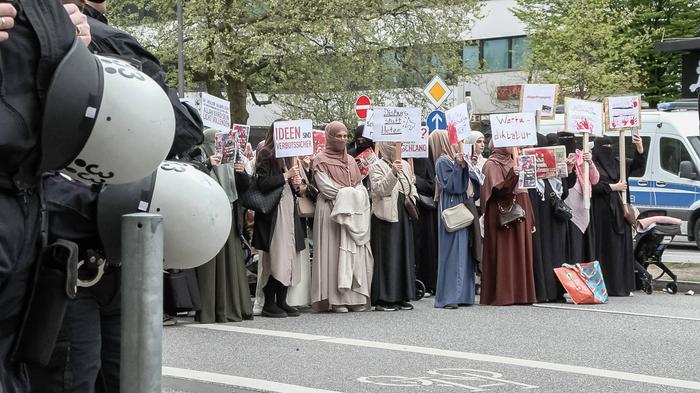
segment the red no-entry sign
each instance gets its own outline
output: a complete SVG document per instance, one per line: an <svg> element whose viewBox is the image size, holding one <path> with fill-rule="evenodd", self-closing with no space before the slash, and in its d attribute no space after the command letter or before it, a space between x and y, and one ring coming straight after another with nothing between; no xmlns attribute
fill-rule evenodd
<svg viewBox="0 0 700 393"><path fill-rule="evenodd" d="M361 95L355 102L355 112L359 119L364 120L367 115L367 111L371 105L371 101L369 97L365 95Z"/></svg>

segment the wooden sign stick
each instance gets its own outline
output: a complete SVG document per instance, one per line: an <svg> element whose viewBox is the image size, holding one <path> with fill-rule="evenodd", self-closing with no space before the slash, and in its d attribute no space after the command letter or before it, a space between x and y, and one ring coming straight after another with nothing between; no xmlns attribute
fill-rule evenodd
<svg viewBox="0 0 700 393"><path fill-rule="evenodd" d="M590 165L588 161L584 161L584 172L583 176L584 180L583 190L584 198L584 209L590 209L590 192L591 188L590 179ZM583 150L584 154L590 153L589 140L589 133L585 132L583 134Z"/></svg>
<svg viewBox="0 0 700 393"><path fill-rule="evenodd" d="M396 155L395 160L401 160L402 150L402 144L401 142L397 142L395 146L396 151Z"/></svg>
<svg viewBox="0 0 700 393"><path fill-rule="evenodd" d="M625 135L625 131L621 129L619 136L619 149L620 177L619 181L621 182L626 181L627 176L626 175L626 152ZM625 206L627 203L627 191L621 191L622 202Z"/></svg>

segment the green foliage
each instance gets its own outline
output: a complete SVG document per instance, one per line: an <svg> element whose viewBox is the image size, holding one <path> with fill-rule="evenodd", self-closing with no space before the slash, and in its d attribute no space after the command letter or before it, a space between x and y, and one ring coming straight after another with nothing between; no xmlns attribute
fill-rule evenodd
<svg viewBox="0 0 700 393"><path fill-rule="evenodd" d="M530 72L532 80L560 84L564 95L584 98L597 97L613 94L638 91L641 86L641 70L636 60L641 50L642 42L649 39L643 36L629 38L631 22L625 9L617 6L616 0L517 0L518 6L514 13L526 23L531 54L526 68Z"/></svg>
<svg viewBox="0 0 700 393"><path fill-rule="evenodd" d="M415 0L370 0L362 2L351 0L266 0L225 0L191 1L185 3L186 70L188 90L205 88L209 93L224 97L231 101L233 120L244 123L248 117L244 102L250 93L263 93L273 96L272 100L286 107L285 116L299 118L311 118L321 122L339 119L349 124L353 121L352 104L358 93L391 87L411 85L423 87L437 72L453 80L466 75L459 57L460 34L468 31L479 8L478 0L434 0L428 3ZM176 64L176 24L174 20L175 0L143 0L138 6L147 11L155 11L156 18L127 16L123 9L134 0L110 0L114 19L113 23L126 28L136 35L167 64ZM406 92L398 89L389 94L395 98ZM170 67L170 79L175 77L174 67Z"/></svg>
<svg viewBox="0 0 700 393"><path fill-rule="evenodd" d="M655 107L658 102L674 100L679 97L681 77L681 53L660 53L655 51L655 45L663 39L689 37L697 36L700 25L700 1L696 0L627 0L622 3L630 12L633 17L630 26L629 37L645 37L642 47L636 59L642 70L642 77L643 85L642 92L651 106Z"/></svg>

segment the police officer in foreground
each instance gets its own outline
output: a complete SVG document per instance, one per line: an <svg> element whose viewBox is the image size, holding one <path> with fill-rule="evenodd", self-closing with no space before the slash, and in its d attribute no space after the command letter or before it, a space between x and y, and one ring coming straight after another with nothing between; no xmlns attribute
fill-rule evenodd
<svg viewBox="0 0 700 393"><path fill-rule="evenodd" d="M75 298L68 302L60 331L48 364L31 368L32 392L119 392L120 356L120 320L121 316L120 291L121 283L119 261L107 257L103 243L113 240L100 238L97 227L97 204L103 187L96 185L84 184L86 179L99 183L104 179L94 179L83 172L70 173L81 168L74 165L67 168L71 179L61 174L46 175L45 180L50 221L49 234L52 241L62 237L78 244L80 267L78 271L78 288ZM167 156L171 158L183 154L203 140L201 121L194 111L181 103L173 90L166 85L164 73L157 59L147 51L131 36L106 24L105 2L87 2L82 5L91 28L92 42L89 49L98 55L111 56L100 61L105 65L113 56L138 68L155 81L168 96L174 116L175 139L163 137L160 144L166 146ZM114 130L118 132L132 126L124 125ZM124 71L127 76L134 71ZM105 172L94 170L98 175Z"/></svg>
<svg viewBox="0 0 700 393"><path fill-rule="evenodd" d="M0 90L3 94L0 100L0 311L0 390L4 393L29 392L27 376L23 365L13 360L13 349L21 324L32 272L39 253L40 219L39 175L36 170L41 159L40 132L47 90L58 65L69 50L77 35L89 42L89 29L73 7L64 8L60 2L41 0L14 0L10 2L0 2Z"/></svg>

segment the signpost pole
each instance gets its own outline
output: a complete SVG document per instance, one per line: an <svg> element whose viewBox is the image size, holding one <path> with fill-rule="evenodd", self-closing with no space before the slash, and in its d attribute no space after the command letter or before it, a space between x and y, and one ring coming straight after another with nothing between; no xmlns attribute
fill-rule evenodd
<svg viewBox="0 0 700 393"><path fill-rule="evenodd" d="M590 209L590 192L591 186L589 176L590 178L590 164L586 161L584 161L584 185L583 189L584 197L584 209ZM588 154L590 152L589 143L589 133L585 132L583 134L583 148L584 154Z"/></svg>
<svg viewBox="0 0 700 393"><path fill-rule="evenodd" d="M626 181L627 177L626 172L626 154L625 135L625 131L621 129L619 136L619 147L620 177L619 182ZM627 190L622 190L621 194L623 206L627 204Z"/></svg>

